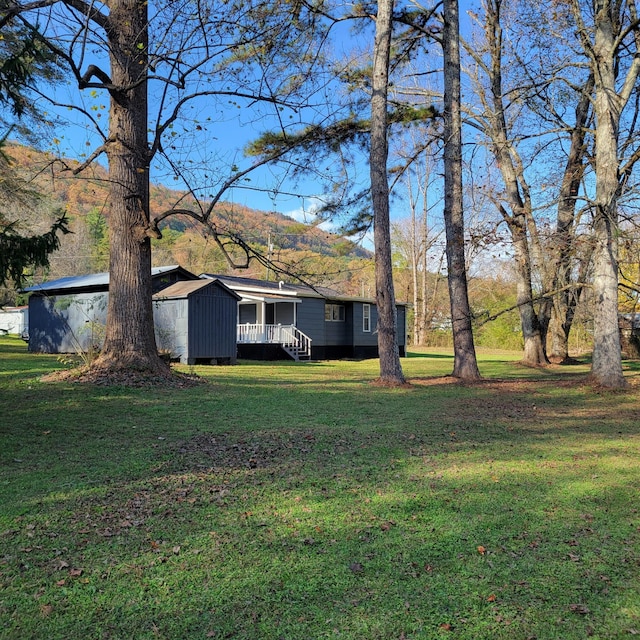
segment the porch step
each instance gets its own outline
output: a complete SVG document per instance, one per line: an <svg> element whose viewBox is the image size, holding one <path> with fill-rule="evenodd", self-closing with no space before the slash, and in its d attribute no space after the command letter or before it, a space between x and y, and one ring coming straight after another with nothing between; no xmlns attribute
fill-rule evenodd
<svg viewBox="0 0 640 640"><path fill-rule="evenodd" d="M293 345L281 344L282 349L295 361L310 360L311 355L309 351L303 347Z"/></svg>

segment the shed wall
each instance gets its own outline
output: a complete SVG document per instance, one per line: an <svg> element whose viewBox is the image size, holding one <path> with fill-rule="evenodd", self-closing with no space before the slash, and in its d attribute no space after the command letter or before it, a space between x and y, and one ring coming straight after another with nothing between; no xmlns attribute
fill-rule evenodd
<svg viewBox="0 0 640 640"><path fill-rule="evenodd" d="M101 345L104 339L104 329L106 322L107 293L88 293L82 294L55 296L46 296L32 295L29 300L29 351L48 353L75 353L86 350L93 345Z"/></svg>
<svg viewBox="0 0 640 640"><path fill-rule="evenodd" d="M171 357L186 361L188 354L188 322L187 299L169 300L154 300L153 305L154 323L157 347L160 351L170 353Z"/></svg>
<svg viewBox="0 0 640 640"><path fill-rule="evenodd" d="M189 360L203 358L219 359L217 358L235 359L237 352L237 300L220 288L216 286L194 294L189 298L189 342L188 356Z"/></svg>

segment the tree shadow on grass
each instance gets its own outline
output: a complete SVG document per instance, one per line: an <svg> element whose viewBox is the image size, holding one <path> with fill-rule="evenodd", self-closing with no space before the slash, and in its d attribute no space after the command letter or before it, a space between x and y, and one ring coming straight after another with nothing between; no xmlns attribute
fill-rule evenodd
<svg viewBox="0 0 640 640"><path fill-rule="evenodd" d="M549 380L485 381L475 386L436 385L398 392L384 389L295 386L268 402L260 379L250 393L235 394L222 385L171 392L105 389L92 396L75 388L33 390L23 397L4 442L25 459L4 470L4 494L21 503L20 512L1 529L4 628L5 637L84 637L88 628L105 638L199 637L272 638L318 638L336 635L351 640L436 638L453 630L457 638L473 639L621 637L639 624L627 602L636 601L638 519L634 509L637 486L637 403L633 392L596 394L587 386ZM47 478L41 489L30 488L35 473ZM87 478L74 485L80 468Z"/></svg>

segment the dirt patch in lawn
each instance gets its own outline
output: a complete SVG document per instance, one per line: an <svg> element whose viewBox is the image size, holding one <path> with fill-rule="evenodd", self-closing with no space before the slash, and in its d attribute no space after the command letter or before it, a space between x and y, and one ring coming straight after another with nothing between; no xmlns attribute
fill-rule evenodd
<svg viewBox="0 0 640 640"><path fill-rule="evenodd" d="M165 374L161 374L131 369L125 369L114 371L95 370L89 367L78 368L55 371L40 378L44 382L68 382L101 386L121 386L137 388L188 388L207 384L206 380L197 376L171 371Z"/></svg>

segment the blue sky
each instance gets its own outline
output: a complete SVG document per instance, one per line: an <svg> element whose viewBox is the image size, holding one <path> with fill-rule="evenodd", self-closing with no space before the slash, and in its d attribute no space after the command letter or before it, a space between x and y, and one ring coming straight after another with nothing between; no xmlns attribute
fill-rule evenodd
<svg viewBox="0 0 640 640"><path fill-rule="evenodd" d="M228 176L228 166L237 165L241 170L249 161L243 156L242 149L265 130L269 129L272 121L249 110L246 104L238 106L219 102L213 105L201 102L194 104L188 116L191 120L191 131L183 131L179 122L172 133L180 145L183 138L193 135L193 122L208 123L204 128L209 133L191 142L189 162L193 164L193 175L204 173L209 166L211 175ZM315 211L322 200L324 186L308 178L299 184L294 184L277 168L264 167L253 174L239 186L229 190L222 200L268 212L277 211L305 223L313 223ZM58 126L51 140L43 142L43 148L69 158L84 160L101 142L95 126L82 115L63 107L54 110L61 120L68 120L68 126ZM106 128L108 117L108 97L105 92L88 90L80 92L71 82L68 86L56 86L52 93L58 103L81 106L97 125ZM152 181L179 190L184 189L184 183L170 175L157 162L152 165ZM333 45L340 54L350 52L358 42L350 32L343 28L334 39ZM363 156L353 169L362 185L368 180L367 157ZM465 7L471 4L463 0L461 4L461 18L465 19ZM392 215L406 215L406 210L400 206ZM213 193L217 190L213 180L210 186ZM99 160L104 165L107 161L103 155ZM328 167L328 173L336 168ZM172 138L168 137L165 146Z"/></svg>

